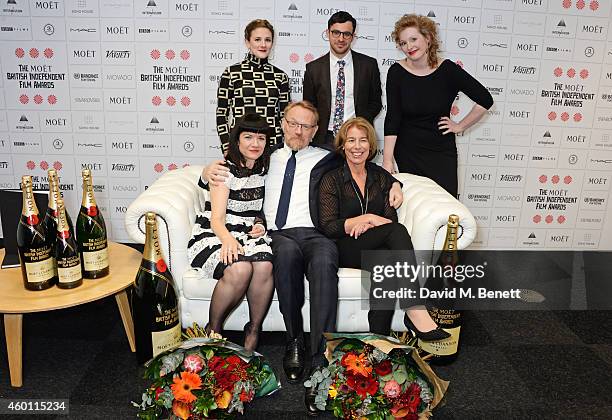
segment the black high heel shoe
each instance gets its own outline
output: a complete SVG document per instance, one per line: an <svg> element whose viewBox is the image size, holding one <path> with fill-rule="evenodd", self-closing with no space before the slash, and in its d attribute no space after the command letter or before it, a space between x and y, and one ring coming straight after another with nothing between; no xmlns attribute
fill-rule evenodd
<svg viewBox="0 0 612 420"><path fill-rule="evenodd" d="M257 338L256 341L255 345L252 351L255 351L258 345L259 335L259 331L254 332L252 328L252 325L250 321L245 324L243 329L244 333L244 346L246 349L246 342L247 336L252 335L250 334L255 334Z"/></svg>
<svg viewBox="0 0 612 420"><path fill-rule="evenodd" d="M413 334L422 341L429 342L440 341L449 338L451 335L439 327L429 331L423 332L417 329L406 313L405 312L404 319L404 323L407 328Z"/></svg>

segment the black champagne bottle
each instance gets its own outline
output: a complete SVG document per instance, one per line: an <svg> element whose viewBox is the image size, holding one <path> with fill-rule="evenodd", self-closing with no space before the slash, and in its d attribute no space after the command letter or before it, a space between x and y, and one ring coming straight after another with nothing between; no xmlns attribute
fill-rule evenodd
<svg viewBox="0 0 612 420"><path fill-rule="evenodd" d="M83 196L79 214L77 218L76 229L77 241L81 259L83 277L87 279L95 279L108 275L109 271L108 246L107 241L107 233L104 219L96 203L93 190L93 183L90 169L84 169L82 172L83 186Z"/></svg>
<svg viewBox="0 0 612 420"><path fill-rule="evenodd" d="M23 197L22 213L17 228L17 240L18 250L24 285L27 290L43 290L51 287L55 284L57 280L53 256L51 247L47 238L47 233L43 222L40 218L38 209L34 198L32 182L31 176L22 176L21 185Z"/></svg>
<svg viewBox="0 0 612 420"><path fill-rule="evenodd" d="M68 218L64 203L62 198L58 198L57 203L57 221L55 251L55 259L57 264L58 280L57 287L65 289L70 289L80 286L83 282L82 270L81 263L72 223Z"/></svg>
<svg viewBox="0 0 612 420"><path fill-rule="evenodd" d="M135 280L132 296L132 308L135 331L137 360L141 364L181 342L181 330L179 318L178 298L173 278L163 258L160 247L155 213L149 211L145 217L146 237L142 261Z"/></svg>
<svg viewBox="0 0 612 420"><path fill-rule="evenodd" d="M433 342L424 342L419 340L418 345L426 354L430 354L429 363L434 364L443 365L451 363L457 358L459 350L461 323L461 318L462 314L460 310L455 309L454 299L444 298L441 298L428 302L427 309L434 322L447 332L452 336L444 340ZM442 273L450 272L451 267L455 267L459 262L457 246L459 219L458 215L450 215L447 224L447 232L442 251L438 260L438 266L442 267ZM437 285L443 289L456 289L457 284L453 277L440 276L437 280Z"/></svg>

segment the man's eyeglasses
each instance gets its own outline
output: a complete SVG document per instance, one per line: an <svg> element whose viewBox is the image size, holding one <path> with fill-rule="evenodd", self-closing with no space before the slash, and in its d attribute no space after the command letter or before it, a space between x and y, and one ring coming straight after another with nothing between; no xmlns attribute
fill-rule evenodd
<svg viewBox="0 0 612 420"><path fill-rule="evenodd" d="M349 39L353 37L353 33L346 31L342 32L342 31L335 30L331 30L330 33L333 38L338 38L341 36L345 39Z"/></svg>
<svg viewBox="0 0 612 420"><path fill-rule="evenodd" d="M309 130L313 129L316 125L306 124L288 120L285 117L285 121L291 129L296 129L299 127L304 130Z"/></svg>

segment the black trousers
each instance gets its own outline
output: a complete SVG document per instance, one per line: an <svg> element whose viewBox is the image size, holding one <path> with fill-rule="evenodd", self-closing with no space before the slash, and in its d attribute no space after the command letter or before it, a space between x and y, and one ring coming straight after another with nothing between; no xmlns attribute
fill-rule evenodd
<svg viewBox="0 0 612 420"><path fill-rule="evenodd" d="M322 358L325 348L324 332L334 332L336 328L338 293L338 251L335 243L313 228L290 228L270 232L274 259L274 280L280 308L289 338L295 338L303 333L303 322L301 310L304 304L304 274L309 282L310 310L310 332L311 354L312 358Z"/></svg>
<svg viewBox="0 0 612 420"><path fill-rule="evenodd" d="M353 237L347 236L337 240L337 244L339 252L339 260L342 267L361 269L361 252L375 250L389 250L396 251L413 249L411 239L404 225L399 223L390 223L376 227L371 228L355 240ZM371 308L368 313L368 319L370 331L377 334L390 335L391 324L394 313L394 309L373 309ZM370 302L374 301L372 294L373 287L370 287Z"/></svg>

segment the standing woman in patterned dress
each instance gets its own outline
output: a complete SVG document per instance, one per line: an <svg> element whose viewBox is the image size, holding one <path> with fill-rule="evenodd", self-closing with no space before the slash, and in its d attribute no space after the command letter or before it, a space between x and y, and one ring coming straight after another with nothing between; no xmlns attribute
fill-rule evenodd
<svg viewBox="0 0 612 420"><path fill-rule="evenodd" d="M236 119L249 113L256 113L265 119L272 132L268 139L271 146L282 142L281 121L285 107L290 103L289 80L287 74L267 61L274 42L274 29L270 22L264 19L257 19L250 22L244 30L245 44L249 51L246 57L242 62L232 65L225 69L220 80L217 95L218 102L216 111L217 131L220 138L223 155L227 154L230 132Z"/></svg>
<svg viewBox="0 0 612 420"><path fill-rule="evenodd" d="M206 204L203 212L197 213L188 247L188 256L191 266L201 271L200 277L204 279L215 278L217 282L210 301L208 331L220 332L227 317L246 295L249 308L249 321L245 326L244 348L251 351L257 347L258 335L272 298L273 290L271 238L267 235L263 212L264 182L269 164L270 148L268 142L269 126L263 118L256 114L248 114L238 119L230 135L226 160L230 175L224 183L214 186L199 180L199 187L210 191L210 199Z"/></svg>

